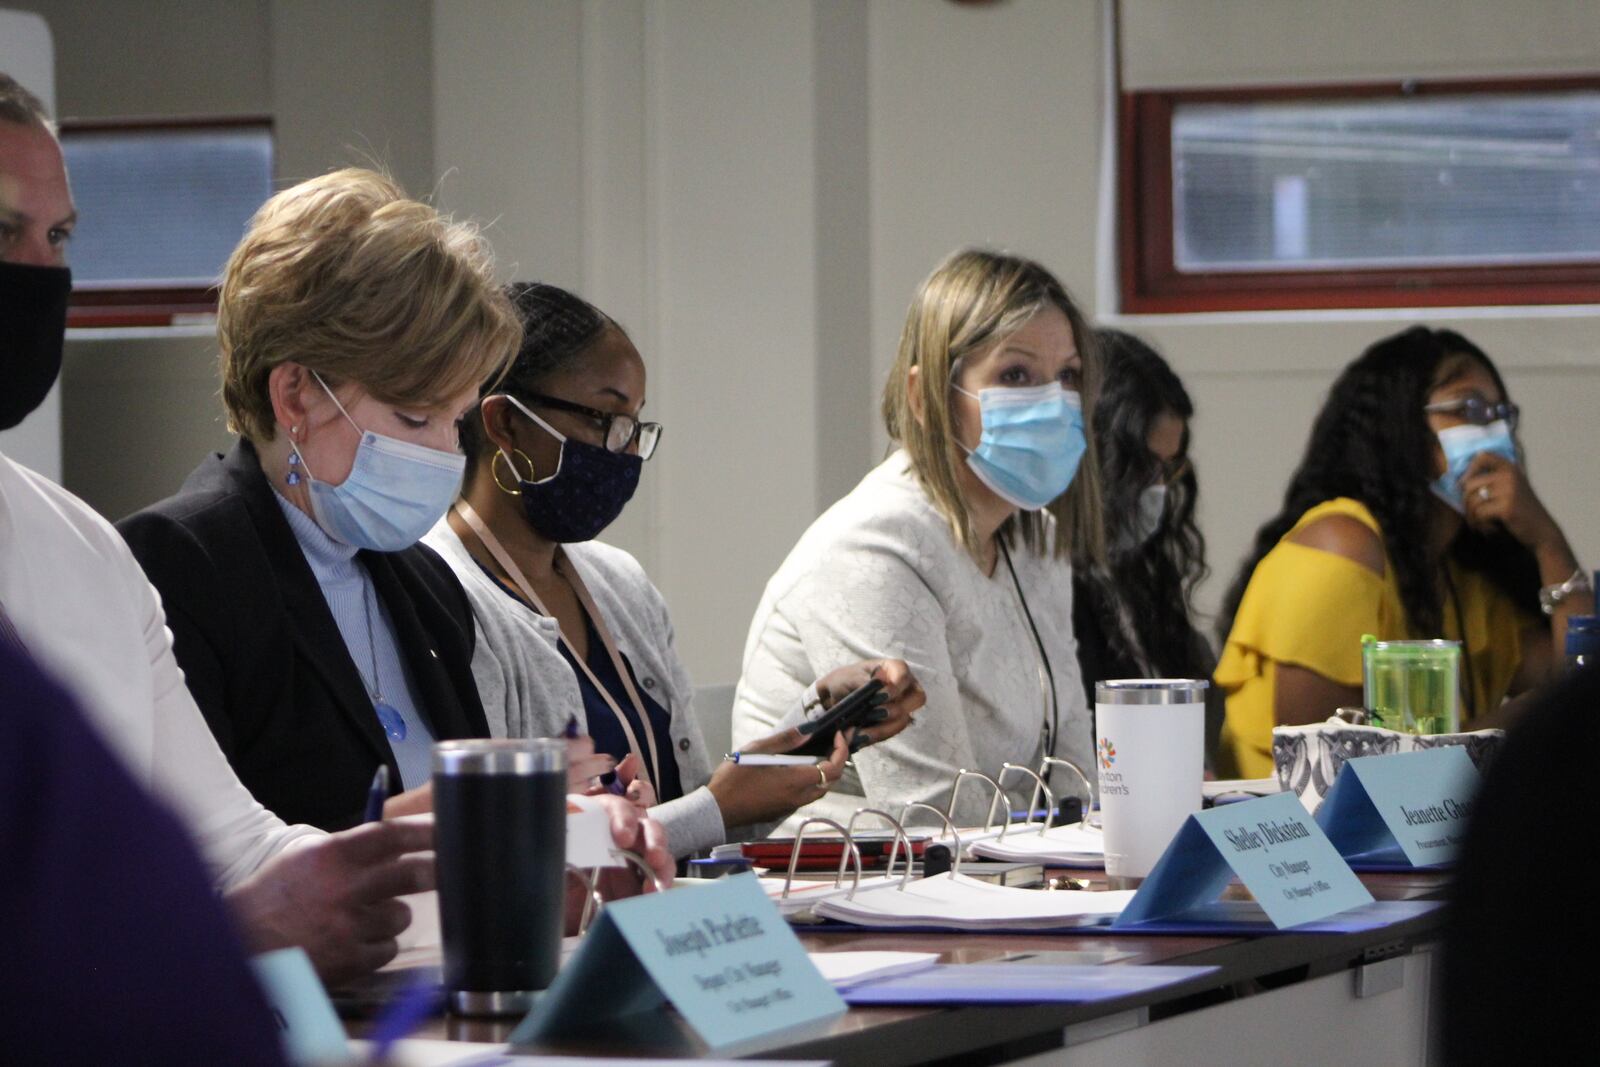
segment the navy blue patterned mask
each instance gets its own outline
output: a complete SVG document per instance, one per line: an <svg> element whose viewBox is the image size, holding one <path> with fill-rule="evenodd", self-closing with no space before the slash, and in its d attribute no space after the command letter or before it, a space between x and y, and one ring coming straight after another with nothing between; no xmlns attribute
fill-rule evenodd
<svg viewBox="0 0 1600 1067"><path fill-rule="evenodd" d="M560 433L515 398L506 396L522 413L563 443L556 473L538 481L519 480L520 496L526 519L541 536L556 543L574 543L592 540L615 520L637 489L643 462L637 454L612 452L602 447L572 439Z"/></svg>

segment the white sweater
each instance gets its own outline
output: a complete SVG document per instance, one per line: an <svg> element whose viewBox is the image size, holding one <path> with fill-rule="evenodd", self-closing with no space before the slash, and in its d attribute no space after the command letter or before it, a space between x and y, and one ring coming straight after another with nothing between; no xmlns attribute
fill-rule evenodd
<svg viewBox="0 0 1600 1067"><path fill-rule="evenodd" d="M719 806L706 785L718 756L708 752L692 708L693 690L687 670L675 652L672 627L665 602L636 560L623 550L593 541L563 547L567 557L577 568L621 651L628 657L641 684L670 715L670 731L684 795L650 811L667 832L672 852L679 857L723 842L727 838ZM423 540L450 564L469 597L478 631L471 664L492 737L560 737L570 715L588 727L577 676L559 650L559 624L508 595L477 563L444 519Z"/></svg>
<svg viewBox="0 0 1600 1067"><path fill-rule="evenodd" d="M310 826L288 826L261 806L241 784L224 757L187 688L172 652L172 638L157 594L119 535L102 517L64 489L0 454L0 599L31 656L70 691L138 781L151 788L178 811L199 844L223 890L236 884L293 840L323 836Z"/></svg>
<svg viewBox="0 0 1600 1067"><path fill-rule="evenodd" d="M811 525L766 587L749 631L733 714L735 745L766 733L783 720L811 680L847 663L874 658L906 659L927 693L927 705L900 735L854 755L854 768L829 795L797 813L786 826L809 814L844 820L865 803L897 815L902 805L916 800L945 808L955 773L964 768L997 776L1007 760L1036 770L1043 752L1043 729L1052 709L1047 681L1040 676L1036 643L1003 558L984 576L911 472L907 454L897 451ZM1093 780L1091 724L1072 633L1071 572L1068 562L1030 552L1018 545L1011 558L1046 654L1060 707L1055 755L1077 763ZM981 825L993 794L982 782L963 784L956 824ZM1005 784L1026 800L1032 779L1013 774ZM934 816L914 811L912 823L936 823Z"/></svg>

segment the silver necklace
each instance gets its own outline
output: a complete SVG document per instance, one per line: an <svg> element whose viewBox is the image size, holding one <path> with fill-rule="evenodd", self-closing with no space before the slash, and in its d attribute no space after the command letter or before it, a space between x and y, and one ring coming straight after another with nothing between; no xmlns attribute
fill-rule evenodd
<svg viewBox="0 0 1600 1067"><path fill-rule="evenodd" d="M382 692L375 641L372 603L368 596L370 584L363 582L363 604L372 677L370 686L363 675L363 686L367 689L380 723L390 741L405 741L408 731L404 716L385 699Z"/></svg>

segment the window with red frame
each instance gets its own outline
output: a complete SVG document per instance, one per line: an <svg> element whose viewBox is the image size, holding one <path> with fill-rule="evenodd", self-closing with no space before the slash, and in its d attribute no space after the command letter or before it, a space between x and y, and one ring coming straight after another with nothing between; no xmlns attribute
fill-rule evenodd
<svg viewBox="0 0 1600 1067"><path fill-rule="evenodd" d="M215 312L215 288L225 261L242 236L251 214L272 194L273 142L270 120L249 118L148 121L62 122L60 137L80 218L68 250L75 284L68 324L75 326L163 325Z"/></svg>
<svg viewBox="0 0 1600 1067"><path fill-rule="evenodd" d="M1600 80L1581 78L1124 93L1120 121L1120 248L1124 311L1148 312L1600 302Z"/></svg>

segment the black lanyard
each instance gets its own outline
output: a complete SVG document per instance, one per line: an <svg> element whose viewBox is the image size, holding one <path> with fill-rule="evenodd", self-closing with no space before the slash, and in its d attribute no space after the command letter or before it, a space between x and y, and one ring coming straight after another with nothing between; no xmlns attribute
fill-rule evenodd
<svg viewBox="0 0 1600 1067"><path fill-rule="evenodd" d="M1049 659L1016 574L1008 550L1003 542L997 538L997 545L1005 562L1039 655L1040 666L1048 680L1052 707L1051 718L1046 731L1046 755L1054 758L1057 733L1059 728L1059 703L1056 685ZM1051 774L1048 766L1044 776L1047 782Z"/></svg>

